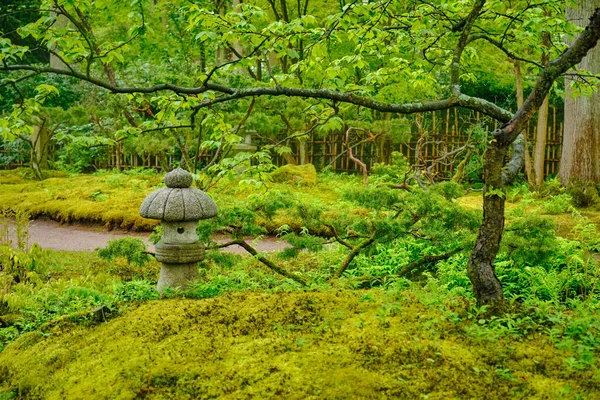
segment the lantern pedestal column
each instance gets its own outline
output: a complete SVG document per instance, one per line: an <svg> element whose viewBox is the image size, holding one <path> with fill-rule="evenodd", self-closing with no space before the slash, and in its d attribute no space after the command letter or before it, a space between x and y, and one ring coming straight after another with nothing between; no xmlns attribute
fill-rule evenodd
<svg viewBox="0 0 600 400"><path fill-rule="evenodd" d="M204 245L200 242L185 244L168 244L160 241L156 246L156 259L163 264L162 266L157 286L159 292L163 294L168 287L173 288L188 289L190 281L198 280L199 276L197 263L204 259Z"/></svg>
<svg viewBox="0 0 600 400"><path fill-rule="evenodd" d="M197 280L199 277L197 263L179 264L169 264L163 263L157 285L157 289L159 293L164 294L169 289L177 288L185 290L189 288L189 282Z"/></svg>

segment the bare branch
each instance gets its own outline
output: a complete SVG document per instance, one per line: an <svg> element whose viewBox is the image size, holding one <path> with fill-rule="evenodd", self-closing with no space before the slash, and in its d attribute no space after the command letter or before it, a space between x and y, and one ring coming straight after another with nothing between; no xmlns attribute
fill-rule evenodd
<svg viewBox="0 0 600 400"><path fill-rule="evenodd" d="M531 64L539 67L544 69L543 65L532 60L517 56L517 55L509 50L500 42L494 39L486 34L474 34L469 37L469 43L479 40L484 40L488 42L506 54L509 58Z"/></svg>
<svg viewBox="0 0 600 400"><path fill-rule="evenodd" d="M253 98L248 108L246 113L240 122L236 126L234 133L237 135L242 126L243 126L249 117L253 109L255 102L255 98ZM222 151L225 141L221 140L215 154L211 160L201 171L206 171L210 167L216 163Z"/></svg>
<svg viewBox="0 0 600 400"><path fill-rule="evenodd" d="M343 262L338 269L334 272L333 278L340 278L354 258L365 248L372 244L375 240L376 232L373 232L372 235L365 240L361 242L357 245L352 247L351 251Z"/></svg>
<svg viewBox="0 0 600 400"><path fill-rule="evenodd" d="M412 271L421 267L429 263L445 260L458 253L464 249L460 247L447 253L436 255L424 256L422 259L415 261L401 269L395 276L404 276Z"/></svg>
<svg viewBox="0 0 600 400"><path fill-rule="evenodd" d="M165 126L154 128L142 130L140 133L145 133L163 130L172 129L179 129L190 128L194 128L194 126L192 125L176 125L174 126Z"/></svg>
<svg viewBox="0 0 600 400"><path fill-rule="evenodd" d="M20 82L31 78L37 75L36 73L32 73L32 74L27 75L20 78L14 79L7 79L1 83L0 82L0 87L2 87L15 84Z"/></svg>
<svg viewBox="0 0 600 400"><path fill-rule="evenodd" d="M201 86L205 86L210 80L215 72L224 67L232 64L237 63L243 59L249 58L255 54L263 45L267 41L268 37L267 37L256 46L253 51L245 56L240 55L236 51L237 60L233 60L216 66L211 69L204 80ZM232 48L234 51L236 50Z"/></svg>
<svg viewBox="0 0 600 400"><path fill-rule="evenodd" d="M0 71L16 71L21 70L34 72L37 74L43 74L47 73L74 77L84 81L108 90L113 93L131 94L132 93L153 93L161 91L171 91L175 93L190 94L199 94L211 90L224 93L233 94L234 90L228 87L220 85L208 83L204 86L190 88L167 83L144 87L119 87L99 79L81 73L76 71L64 70L56 68L31 65L6 65L0 67Z"/></svg>
<svg viewBox="0 0 600 400"><path fill-rule="evenodd" d="M256 249L250 245L244 240L238 239L222 244L212 247L212 249L228 247L233 245L237 245L245 249L245 250L270 269L279 274L289 279L291 279L303 286L305 286L308 284L303 279L291 273L276 265L271 261L265 257L258 253Z"/></svg>
<svg viewBox="0 0 600 400"><path fill-rule="evenodd" d="M352 250L354 246L340 237L336 230L334 226L329 224L325 224L325 226L329 228L336 241L346 247Z"/></svg>

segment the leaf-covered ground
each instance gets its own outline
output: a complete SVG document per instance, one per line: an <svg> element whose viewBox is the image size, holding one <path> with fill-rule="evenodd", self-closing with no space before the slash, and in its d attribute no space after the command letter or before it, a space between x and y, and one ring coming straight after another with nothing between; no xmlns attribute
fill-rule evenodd
<svg viewBox="0 0 600 400"><path fill-rule="evenodd" d="M214 299L149 301L132 306L130 310L107 322L95 324L82 318L63 318L20 338L0 353L0 379L6 398L80 399L137 398L159 399L228 398L334 399L355 398L426 398L435 399L462 398L599 398L600 378L596 366L583 371L568 368L564 361L571 351L557 349L551 336L543 331L518 338L487 327L483 316L475 317L469 303L458 297L437 298L421 291L379 290L353 292L335 291L262 294L253 292L224 295Z"/></svg>

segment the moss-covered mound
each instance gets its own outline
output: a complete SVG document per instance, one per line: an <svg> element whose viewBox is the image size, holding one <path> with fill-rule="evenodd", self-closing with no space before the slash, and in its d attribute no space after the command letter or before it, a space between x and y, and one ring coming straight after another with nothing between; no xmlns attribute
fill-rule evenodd
<svg viewBox="0 0 600 400"><path fill-rule="evenodd" d="M146 196L162 183L163 175L107 172L91 175L77 174L70 176L55 172L56 177L50 177L41 181L31 178L25 169L0 171L0 207L25 211L34 217L44 215L61 222L68 223L77 221L101 223L110 227L120 226L122 228L143 231L151 231L160 221L142 218L139 214L139 207ZM338 207L339 195L334 189L353 180L347 177L331 178L318 185L314 165L298 167L301 175L286 175L292 182L303 183L301 190L287 182L270 184L269 188L286 196L304 202L319 199L324 206L338 208L340 213L346 213L346 207ZM237 182L223 182L211 190L210 195L217 204L220 210L233 206L247 207L249 194L262 194L265 190L239 186ZM274 220L260 221L269 232L273 232L282 225L286 224L292 227L301 227L302 223L287 210L281 210ZM304 183L312 183L305 187Z"/></svg>
<svg viewBox="0 0 600 400"><path fill-rule="evenodd" d="M294 183L304 185L315 185L317 182L317 172L313 164L297 165L288 164L278 168L270 174L275 182L286 183Z"/></svg>
<svg viewBox="0 0 600 400"><path fill-rule="evenodd" d="M26 334L0 353L0 382L6 396L28 399L120 399L143 398L155 399L232 398L330 399L363 398L419 398L426 394L432 399L463 398L558 398L567 393L593 398L600 396L600 385L593 372L567 372L563 361L565 354L552 346L547 335L533 335L519 340L467 336L462 323L449 321L466 314L468 303L452 297L440 310L424 305L410 292L371 292L282 293L276 294L243 293L202 300L168 300L147 302L111 321L90 327L65 320L48 326L47 331Z"/></svg>
<svg viewBox="0 0 600 400"><path fill-rule="evenodd" d="M52 177L39 181L27 177L21 169L10 171L0 171L0 204L4 207L26 211L33 216L46 215L54 219L67 223L74 221L87 221L136 230L151 230L159 222L143 218L138 214L139 207L146 195L152 192L154 186L160 184L161 177L149 175L132 175L120 174L62 176Z"/></svg>

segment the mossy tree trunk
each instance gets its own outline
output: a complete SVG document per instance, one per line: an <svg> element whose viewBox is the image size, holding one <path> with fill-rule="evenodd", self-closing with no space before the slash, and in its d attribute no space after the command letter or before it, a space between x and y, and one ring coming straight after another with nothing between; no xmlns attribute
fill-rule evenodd
<svg viewBox="0 0 600 400"><path fill-rule="evenodd" d="M538 114L537 129L537 134L534 152L533 163L535 174L535 187L540 188L543 182L544 176L545 155L546 149L549 110L549 95L547 95L544 100Z"/></svg>
<svg viewBox="0 0 600 400"><path fill-rule="evenodd" d="M502 288L494 269L494 261L499 249L504 227L504 207L505 203L504 186L502 175L502 171L504 164L504 159L507 153L508 147L502 146L497 142L492 142L488 148L484 157L485 185L483 203L483 220L479 230L478 236L467 266L468 275L471 282L474 294L479 304L485 304L496 303L504 298Z"/></svg>
<svg viewBox="0 0 600 400"><path fill-rule="evenodd" d="M543 103L555 80L581 61L600 39L600 8L595 10L588 26L577 38L569 49L556 59L552 60L540 74L532 91L513 117L501 127L494 131L485 155L484 166L485 179L483 220L467 267L468 273L478 305L498 305L504 298L500 283L495 273L493 263L499 249L504 226L504 206L505 198L504 185L521 168L522 164L517 164L515 154L510 162L504 165L504 160L512 143L515 143L513 154L524 149L516 144L523 140L517 138Z"/></svg>
<svg viewBox="0 0 600 400"><path fill-rule="evenodd" d="M535 188L535 173L533 167L532 158L530 154L527 135L524 135L524 156L525 174L530 188ZM517 108L519 108L523 105L524 101L524 94L521 70L520 63L517 59L513 61L515 74L516 92Z"/></svg>
<svg viewBox="0 0 600 400"><path fill-rule="evenodd" d="M48 169L48 150L50 139L50 134L46 126L46 119L42 119L41 125L37 124L33 126L33 132L31 136L31 143L30 165L37 179L43 179L43 169Z"/></svg>
<svg viewBox="0 0 600 400"><path fill-rule="evenodd" d="M305 138L299 137L297 140L298 146L299 160L298 164L300 165L304 165L308 164L307 143Z"/></svg>

